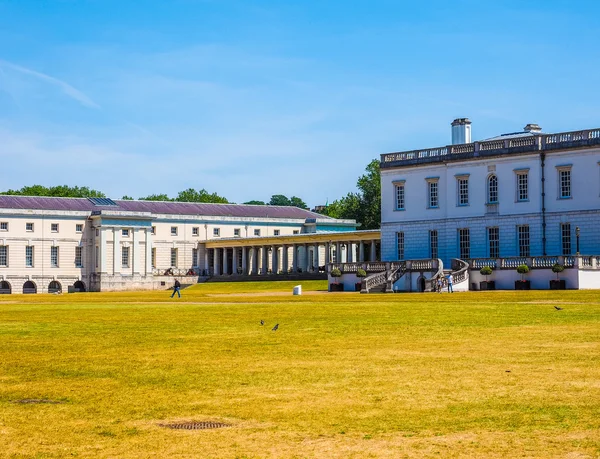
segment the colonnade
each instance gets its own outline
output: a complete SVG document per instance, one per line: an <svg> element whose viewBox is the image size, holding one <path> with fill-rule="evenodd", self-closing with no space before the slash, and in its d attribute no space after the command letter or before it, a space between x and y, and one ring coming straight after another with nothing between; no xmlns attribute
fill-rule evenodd
<svg viewBox="0 0 600 459"><path fill-rule="evenodd" d="M312 243L277 244L211 248L204 251L204 268L213 275L228 275L232 274L247 275L257 275L318 272L330 263L376 261L376 240L369 241Z"/></svg>

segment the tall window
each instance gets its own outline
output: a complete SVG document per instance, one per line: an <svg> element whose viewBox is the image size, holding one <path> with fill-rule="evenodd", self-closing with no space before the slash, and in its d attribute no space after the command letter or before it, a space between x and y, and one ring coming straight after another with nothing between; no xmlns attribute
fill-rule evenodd
<svg viewBox="0 0 600 459"><path fill-rule="evenodd" d="M25 251L25 263L26 267L33 267L34 265L34 247L32 246L26 246Z"/></svg>
<svg viewBox="0 0 600 459"><path fill-rule="evenodd" d="M488 239L489 257L492 258L500 258L500 253L499 246L500 248L499 237L499 227L488 227L487 230Z"/></svg>
<svg viewBox="0 0 600 459"><path fill-rule="evenodd" d="M439 208L438 180L429 179L428 182L428 208Z"/></svg>
<svg viewBox="0 0 600 459"><path fill-rule="evenodd" d="M51 267L58 267L59 265L59 247L57 246L52 246L51 248L50 259Z"/></svg>
<svg viewBox="0 0 600 459"><path fill-rule="evenodd" d="M75 266L79 268L83 267L82 258L82 248L81 246L77 246L76 248L75 246Z"/></svg>
<svg viewBox="0 0 600 459"><path fill-rule="evenodd" d="M518 240L519 252L519 256L524 257L530 257L530 240L529 225L517 225Z"/></svg>
<svg viewBox="0 0 600 459"><path fill-rule="evenodd" d="M123 268L127 268L129 267L130 259L130 247L124 247L126 246L122 247L122 266Z"/></svg>
<svg viewBox="0 0 600 459"><path fill-rule="evenodd" d="M571 235L571 227L570 223L561 223L561 231L562 253L564 255L568 255L572 254Z"/></svg>
<svg viewBox="0 0 600 459"><path fill-rule="evenodd" d="M177 267L178 256L178 251L176 248L172 248L171 251L171 267Z"/></svg>
<svg viewBox="0 0 600 459"><path fill-rule="evenodd" d="M8 265L8 246L4 245L0 245L0 266L3 267L7 267Z"/></svg>
<svg viewBox="0 0 600 459"><path fill-rule="evenodd" d="M197 267L198 265L198 250L197 248L193 248L192 251L192 266Z"/></svg>
<svg viewBox="0 0 600 459"><path fill-rule="evenodd" d="M516 174L517 184L517 188L516 193L517 201L528 201L528 171L517 171Z"/></svg>
<svg viewBox="0 0 600 459"><path fill-rule="evenodd" d="M498 204L498 180L497 175L493 174L488 177L487 188L488 193L487 194L487 199L488 204Z"/></svg>
<svg viewBox="0 0 600 459"><path fill-rule="evenodd" d="M458 228L459 248L459 257L462 259L466 259L470 258L470 232L469 228Z"/></svg>
<svg viewBox="0 0 600 459"><path fill-rule="evenodd" d="M469 195L468 176L457 177L457 205L462 206L469 205Z"/></svg>
<svg viewBox="0 0 600 459"><path fill-rule="evenodd" d="M566 199L572 197L571 192L571 167L562 167L558 169L559 179L559 195L561 199Z"/></svg>
<svg viewBox="0 0 600 459"><path fill-rule="evenodd" d="M430 230L429 233L430 256L430 258L439 258L438 241L438 231L436 230Z"/></svg>
<svg viewBox="0 0 600 459"><path fill-rule="evenodd" d="M395 185L395 206L396 210L405 210L405 188L404 181L402 182L397 182Z"/></svg>
<svg viewBox="0 0 600 459"><path fill-rule="evenodd" d="M151 262L152 268L156 268L156 248L152 248L151 251Z"/></svg>
<svg viewBox="0 0 600 459"><path fill-rule="evenodd" d="M398 232L397 235L397 254L398 260L404 260L405 256L404 245L404 232Z"/></svg>

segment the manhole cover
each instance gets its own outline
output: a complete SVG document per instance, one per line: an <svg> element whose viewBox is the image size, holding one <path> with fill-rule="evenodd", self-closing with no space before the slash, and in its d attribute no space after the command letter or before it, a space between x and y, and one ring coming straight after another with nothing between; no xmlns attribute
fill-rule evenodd
<svg viewBox="0 0 600 459"><path fill-rule="evenodd" d="M191 430L218 429L217 428L231 427L231 424L213 421L190 421L188 422L180 422L165 424L159 424L160 427L168 428L172 429Z"/></svg>
<svg viewBox="0 0 600 459"><path fill-rule="evenodd" d="M20 399L22 400L17 400L12 403L25 404L59 404L63 402L53 400L45 399Z"/></svg>

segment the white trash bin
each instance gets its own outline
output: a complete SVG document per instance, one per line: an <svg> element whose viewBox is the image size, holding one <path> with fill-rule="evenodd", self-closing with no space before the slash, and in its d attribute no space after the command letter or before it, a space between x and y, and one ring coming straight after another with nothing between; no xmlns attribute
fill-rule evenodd
<svg viewBox="0 0 600 459"><path fill-rule="evenodd" d="M302 293L302 289L301 285L300 285L293 287L293 295L301 295Z"/></svg>

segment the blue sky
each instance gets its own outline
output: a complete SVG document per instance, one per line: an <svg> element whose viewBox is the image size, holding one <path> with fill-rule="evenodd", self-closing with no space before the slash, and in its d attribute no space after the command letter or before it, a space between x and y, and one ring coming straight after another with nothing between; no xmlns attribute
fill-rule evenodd
<svg viewBox="0 0 600 459"><path fill-rule="evenodd" d="M297 195L312 206L334 200L355 189L356 180L370 161L381 153L450 144L450 122L458 116L472 119L474 140L520 130L529 122L539 123L546 132L575 130L600 126L600 2L582 1L446 1L410 2L379 0L361 1L121 0L0 0L0 190L33 184L90 186L116 198L161 193L172 195L185 188L204 188L237 203L253 199L268 201L272 194Z"/></svg>

